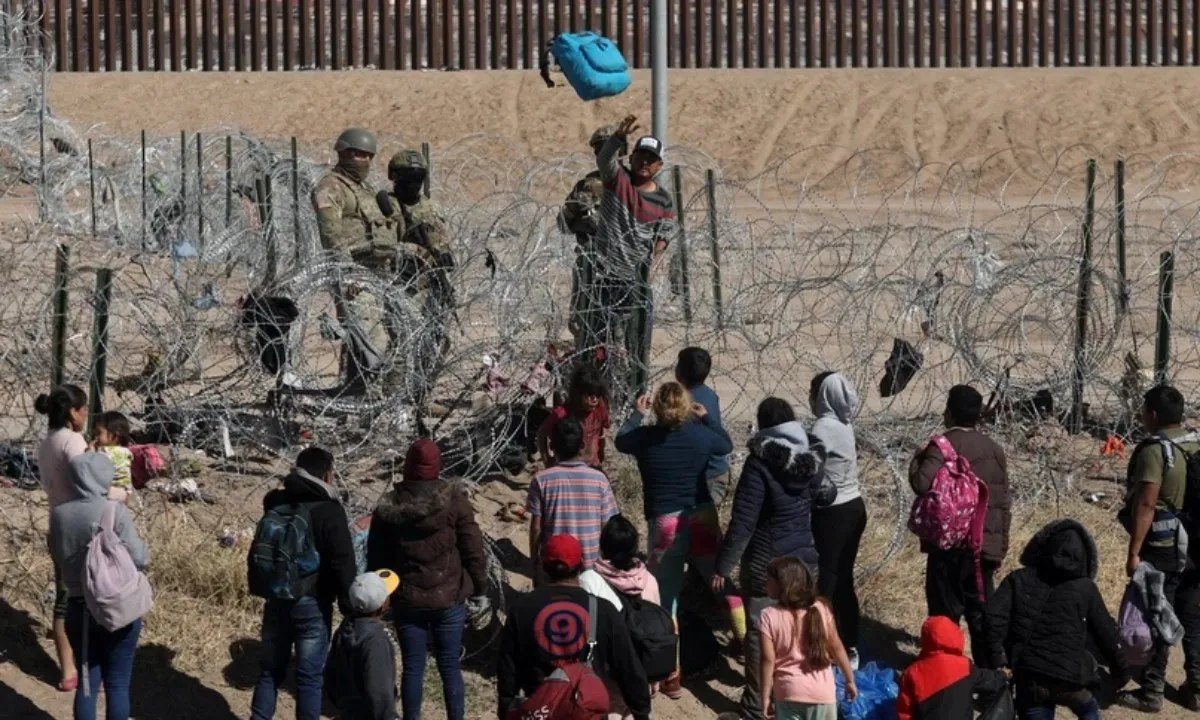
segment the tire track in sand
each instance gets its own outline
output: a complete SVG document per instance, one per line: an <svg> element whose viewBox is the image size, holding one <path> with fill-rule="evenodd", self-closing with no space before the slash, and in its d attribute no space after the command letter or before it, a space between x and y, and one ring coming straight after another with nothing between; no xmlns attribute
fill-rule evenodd
<svg viewBox="0 0 1200 720"><path fill-rule="evenodd" d="M799 113L813 94L814 90L813 83L797 82L797 92L791 101L777 116L759 143L752 160L748 177L758 177L764 172L774 153L778 142L790 123ZM815 86L820 87L824 82L818 82Z"/></svg>

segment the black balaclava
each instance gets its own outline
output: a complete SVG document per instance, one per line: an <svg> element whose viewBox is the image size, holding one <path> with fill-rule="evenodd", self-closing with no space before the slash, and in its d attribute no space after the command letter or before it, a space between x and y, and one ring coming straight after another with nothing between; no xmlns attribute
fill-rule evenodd
<svg viewBox="0 0 1200 720"><path fill-rule="evenodd" d="M339 156L338 167L348 176L360 183L365 182L369 175L371 158L357 158L349 151L343 151Z"/></svg>
<svg viewBox="0 0 1200 720"><path fill-rule="evenodd" d="M413 205L419 202L422 194L424 181L424 173L418 172L392 172L394 194L404 205Z"/></svg>

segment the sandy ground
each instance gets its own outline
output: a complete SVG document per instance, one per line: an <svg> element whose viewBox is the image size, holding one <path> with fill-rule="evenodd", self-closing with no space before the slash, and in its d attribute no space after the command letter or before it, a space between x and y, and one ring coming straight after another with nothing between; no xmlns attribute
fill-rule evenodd
<svg viewBox="0 0 1200 720"><path fill-rule="evenodd" d="M670 72L670 145L685 144L711 155L726 172L745 180L778 166L788 182L819 176L840 166L851 153L872 149L882 156L873 163L882 185L911 179L913 166L960 165L969 169L984 167L989 181L1012 181L1011 192L1036 192L1047 175L1062 165L1062 154L1082 159L1092 152L1106 164L1119 157L1154 157L1197 150L1200 77L1188 69L1069 70L1014 70L709 71L679 70ZM482 72L372 72L269 74L67 74L53 76L50 86L51 108L79 128L134 137L142 128L161 136L228 126L275 138L293 137L326 148L344 126L361 125L408 143L427 141L440 151L479 133L497 137L493 144L475 147L481 161L517 152L534 157L586 150L586 140L595 127L634 112L650 125L649 73L637 71L632 89L618 98L582 104L568 88L547 89L534 72L490 71ZM801 163L787 160L812 147L820 153L803 153Z"/></svg>
<svg viewBox="0 0 1200 720"><path fill-rule="evenodd" d="M751 213L755 204L792 210L798 186L825 183L831 190L825 213L860 220L889 193L921 178L955 177L962 170L976 171L981 195L1031 198L1055 192L1066 181L1078 190L1080 161L1094 155L1107 167L1117 156L1151 164L1173 153L1196 153L1200 76L1186 70L854 71L672 71L670 143L689 146L750 188L734 205ZM595 126L634 111L649 123L649 75L638 73L633 90L615 100L583 105L567 89L547 90L533 72L472 73L127 74L53 76L50 88L51 109L82 132L135 139L140 130L167 137L186 131L237 128L275 139L294 136L329 160L331 140L347 124L375 128L384 140L383 152L428 140L439 153L501 175L507 166L536 157L586 151L586 139ZM146 644L144 662L154 681L134 710L137 718L217 718L245 716L254 656L226 654L225 662L177 670L170 642ZM21 718L69 717L70 700L45 683L55 675L39 618L0 605L2 648L19 648L0 669L0 702ZM921 618L908 591L921 577L885 573L871 582L867 626L880 655L898 663L909 653ZM671 720L708 717L731 706L739 668L706 687L694 686L680 703L657 699L654 716ZM1156 187L1186 201L1194 194L1197 164L1184 160ZM493 482L475 501L481 520L523 493L520 487ZM473 718L489 711L494 693L483 674L468 675ZM524 526L484 521L490 536L526 554ZM722 388L726 404L746 410L761 393L750 382ZM891 529L885 503L863 557L880 556ZM866 195L848 200L846 172L869 165ZM439 685L428 682L426 714L435 718L441 707L429 704ZM914 568L915 551L909 546L897 567ZM280 716L291 714L290 696L281 694ZM223 644L253 648L250 635ZM855 165L854 154L870 150L869 163ZM1112 710L1105 717L1122 719L1133 716ZM1176 707L1164 717L1185 717ZM524 579L510 572L516 589Z"/></svg>

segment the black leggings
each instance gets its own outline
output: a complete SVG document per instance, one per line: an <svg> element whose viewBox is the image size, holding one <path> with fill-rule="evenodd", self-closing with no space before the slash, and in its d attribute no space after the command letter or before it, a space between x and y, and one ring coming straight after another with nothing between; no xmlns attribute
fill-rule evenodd
<svg viewBox="0 0 1200 720"><path fill-rule="evenodd" d="M854 570L860 541L866 527L867 515L864 501L860 497L845 503L822 509L815 509L812 514L812 528L819 557L818 589L821 595L829 599L832 605L839 635L847 648L857 648L860 618L859 602L854 585Z"/></svg>

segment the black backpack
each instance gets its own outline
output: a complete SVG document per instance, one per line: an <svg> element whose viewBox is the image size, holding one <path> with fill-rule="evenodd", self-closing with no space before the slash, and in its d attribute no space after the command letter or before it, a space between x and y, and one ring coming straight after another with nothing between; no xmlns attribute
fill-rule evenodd
<svg viewBox="0 0 1200 720"><path fill-rule="evenodd" d="M311 516L312 503L294 503L275 507L266 512L258 524L248 557L248 584L251 595L266 599L293 600L310 595L316 588L319 576L320 556L316 548Z"/></svg>
<svg viewBox="0 0 1200 720"><path fill-rule="evenodd" d="M1179 517L1189 535L1189 546L1196 550L1195 544L1200 543L1200 474L1200 450L1190 453L1183 448L1182 444L1200 443L1200 433L1192 431L1174 440L1159 439L1167 462L1173 462L1172 454L1176 454L1183 457L1186 471L1183 505L1177 509Z"/></svg>
<svg viewBox="0 0 1200 720"><path fill-rule="evenodd" d="M648 679L651 683L665 680L677 669L678 638L671 615L666 609L639 596L622 593L612 588L622 602L622 614L636 651Z"/></svg>

